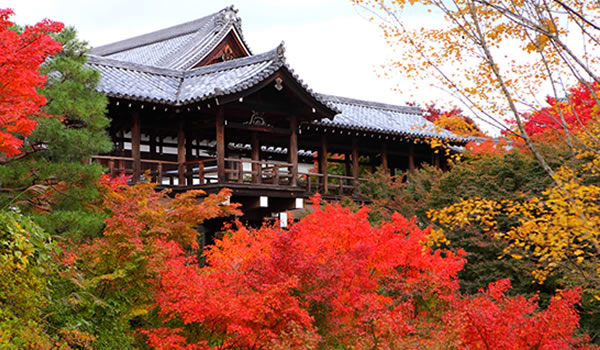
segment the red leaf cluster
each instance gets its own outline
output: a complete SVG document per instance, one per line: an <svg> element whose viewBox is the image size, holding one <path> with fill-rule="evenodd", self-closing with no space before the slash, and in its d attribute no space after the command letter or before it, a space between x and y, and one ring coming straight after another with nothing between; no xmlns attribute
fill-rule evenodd
<svg viewBox="0 0 600 350"><path fill-rule="evenodd" d="M444 250L433 250L425 244L430 229L421 230L413 221L396 214L391 222L372 228L367 219L367 209L362 209L355 213L335 205L326 205L302 219L288 230L269 225L255 230L241 226L229 227L225 236L206 252L208 267L201 268L175 244L168 246L169 254L163 261L155 298L163 318L163 327L143 331L149 345L157 349L248 349L269 348L302 349L319 347L323 348L384 349L394 348L521 349L526 348L553 349L576 348L581 340L573 335L579 321L574 307L579 301L578 291L566 291L553 300L549 308L539 312L535 299L504 296L510 284L502 279L475 298L465 298L459 294L456 276L463 266L462 251L457 254Z"/></svg>
<svg viewBox="0 0 600 350"><path fill-rule="evenodd" d="M267 226L255 231L242 227L232 230L206 253L208 267L202 269L180 254L168 261L161 275L161 291L156 297L166 324L175 319L181 320L185 326L148 331L149 343L157 349L204 349L215 343L223 344L221 348L259 348L285 340L290 348L295 344L304 349L304 342L296 342L293 338L317 338L320 342L354 344L382 337L399 337L413 333L429 321L417 317L426 304L446 305L453 300L457 289L456 275L463 265L463 258L450 252L433 251L423 244L429 231L419 229L415 224L399 215L394 216L393 222L374 229L368 222L366 208L354 213L337 206L328 205L323 210L319 208L288 230ZM190 342L190 334L203 334L202 342Z"/></svg>
<svg viewBox="0 0 600 350"><path fill-rule="evenodd" d="M465 148L470 152L474 154L485 155L490 155L501 156L507 153L509 149L513 148L515 146L509 144L506 139L500 138L495 139L490 137L484 138L486 139L475 141L470 141L466 144Z"/></svg>
<svg viewBox="0 0 600 350"><path fill-rule="evenodd" d="M33 26L27 26L21 34L11 30L10 26L15 24L8 19L14 12L9 9L0 9L0 153L10 157L18 154L23 143L23 137L30 135L37 123L30 118L39 113L40 109L46 102L45 97L36 90L42 88L46 80L45 76L40 75L39 68L46 58L55 54L61 50L61 44L52 39L48 34L60 32L63 27L62 23L44 20Z"/></svg>
<svg viewBox="0 0 600 350"><path fill-rule="evenodd" d="M481 291L482 295L462 302L462 311L454 315L463 325L460 330L463 349L516 349L545 349L549 350L572 349L583 347L583 339L572 336L579 325L579 317L574 307L580 302L580 292L575 290L568 290L553 298L548 308L542 311L538 311L537 296L527 299L521 296L508 297L504 294L510 287L510 282L506 280L501 280L491 283L487 291Z"/></svg>
<svg viewBox="0 0 600 350"><path fill-rule="evenodd" d="M541 137L545 134L557 132L563 134L562 120L563 118L567 128L573 132L580 130L585 127L597 114L597 109L595 99L592 93L592 89L596 95L598 91L596 84L592 83L587 86L582 83L570 89L568 95L563 99L558 100L548 96L546 100L548 106L528 114L524 116L525 121L524 126L526 131L529 135Z"/></svg>

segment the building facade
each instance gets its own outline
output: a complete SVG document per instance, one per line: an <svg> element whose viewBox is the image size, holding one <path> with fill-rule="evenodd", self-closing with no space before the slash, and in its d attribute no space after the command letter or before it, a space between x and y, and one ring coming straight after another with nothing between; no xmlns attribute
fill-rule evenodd
<svg viewBox="0 0 600 350"><path fill-rule="evenodd" d="M424 163L445 167L445 153L434 151L426 140L433 138L444 139L447 143L462 144L462 140L448 131L438 128L423 118L419 108L378 103L316 93L307 86L286 62L284 45L280 45L269 52L253 54L246 44L237 11L231 6L216 13L190 22L92 49L87 64L100 72L101 80L98 89L109 97L110 135L115 142L112 153L97 156L94 160L106 166L111 174L131 174L134 182L146 173L160 186L179 191L202 189L210 193L226 187L233 190L233 201L240 203L247 219L258 220L271 214L302 207L305 199L318 192L326 199L336 199L342 196L357 196L357 188L365 173L380 167L391 173L413 169Z"/></svg>

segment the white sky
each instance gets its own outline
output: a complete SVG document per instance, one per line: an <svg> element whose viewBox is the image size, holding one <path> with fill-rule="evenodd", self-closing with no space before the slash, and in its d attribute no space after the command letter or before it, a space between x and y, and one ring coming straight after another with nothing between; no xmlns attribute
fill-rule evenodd
<svg viewBox="0 0 600 350"><path fill-rule="evenodd" d="M288 62L295 71L313 90L324 93L396 104L401 104L413 100L428 102L428 98L417 98L409 96L402 96L391 90L398 81L390 81L378 77L375 71L393 53L386 45L378 28L361 15L349 0L173 0L169 1L147 0L143 1L113 0L92 1L80 0L2 0L0 7L14 9L16 15L11 19L19 24L32 24L44 18L60 21L77 28L80 38L88 41L93 47L178 24L208 15L232 4L239 10L245 39L255 54L275 48L283 40L286 45Z"/></svg>

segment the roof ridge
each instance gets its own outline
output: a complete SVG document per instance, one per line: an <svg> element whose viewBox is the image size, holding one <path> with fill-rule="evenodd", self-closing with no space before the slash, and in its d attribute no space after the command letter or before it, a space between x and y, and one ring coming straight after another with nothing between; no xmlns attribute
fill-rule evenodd
<svg viewBox="0 0 600 350"><path fill-rule="evenodd" d="M175 77L183 77L183 72L179 70L172 69L160 67L129 62L105 57L91 54L87 54L87 63L92 64L102 65L125 69L129 70L155 74L162 75L167 75Z"/></svg>
<svg viewBox="0 0 600 350"><path fill-rule="evenodd" d="M261 62L271 60L275 60L274 62L283 64L285 61L283 43L271 50L260 54L240 58L236 58L231 60L217 63L188 70L183 71L184 77L191 77L204 74L211 73L247 65L255 64Z"/></svg>
<svg viewBox="0 0 600 350"><path fill-rule="evenodd" d="M354 105L359 105L365 107L377 109L384 109L388 110L414 114L421 114L421 110L419 107L415 106L397 105L379 102L363 100L352 98L333 95L323 94L318 94L325 100L329 102L345 104Z"/></svg>
<svg viewBox="0 0 600 350"><path fill-rule="evenodd" d="M179 66L180 69L190 65L190 62L194 64L206 57L230 32L238 30L236 28L235 21L231 20L227 20L223 26L215 32L215 34L206 41L196 40L202 37L199 30L192 40L181 46L178 50L173 52L159 61L160 64L167 64L173 66ZM195 50L199 46L204 49L199 51ZM185 63L187 65L181 65Z"/></svg>
<svg viewBox="0 0 600 350"><path fill-rule="evenodd" d="M209 24L215 24L210 19L214 18L224 12L233 10L232 5L210 15L206 16L190 21L176 25L126 39L93 48L89 51L94 54L102 56L105 55L113 54L169 39L191 33L197 31L201 28Z"/></svg>

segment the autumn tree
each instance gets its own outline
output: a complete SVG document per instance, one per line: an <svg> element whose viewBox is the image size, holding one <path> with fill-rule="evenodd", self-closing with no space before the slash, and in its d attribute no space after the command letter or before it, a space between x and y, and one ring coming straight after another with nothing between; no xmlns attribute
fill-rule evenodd
<svg viewBox="0 0 600 350"><path fill-rule="evenodd" d="M29 116L37 125L26 140L30 146L23 148L20 156L5 159L7 163L0 168L0 206L18 206L51 234L66 236L84 235L91 236L99 233L102 228L104 217L97 212L90 211L90 204L99 200L99 194L95 184L103 169L97 165L89 164L90 157L111 150L112 144L105 130L110 122L105 115L107 102L106 96L94 90L100 79L98 72L85 66L87 43L78 40L74 29L69 27L51 36L62 45L62 50L42 64L39 70L48 76L41 91L41 97L45 102L40 112Z"/></svg>
<svg viewBox="0 0 600 350"><path fill-rule="evenodd" d="M543 280L552 272L567 274L564 283L584 286L584 302L594 302L600 287L600 270L594 269L600 246L597 221L600 213L597 197L600 148L598 122L599 99L598 50L600 6L594 1L497 1L477 0L455 1L427 0L419 1L353 0L370 11L381 26L390 44L402 49L402 61L393 64L410 78L424 80L431 77L477 116L502 130L512 141L512 146L530 154L554 182L537 197L515 201L508 199L497 201L490 198L475 198L456 203L446 210L432 212L430 216L446 227L473 226L474 222L506 240L515 256L525 257L538 264L537 280ZM408 25L403 15L412 8L428 11L442 25L421 28ZM494 226L499 215L518 221L514 227L504 230Z"/></svg>
<svg viewBox="0 0 600 350"><path fill-rule="evenodd" d="M47 331L48 325L45 319L44 309L50 301L48 297L50 287L48 282L53 270L52 253L56 248L49 235L22 214L12 211L0 211L0 344L9 349L52 349L55 343Z"/></svg>
<svg viewBox="0 0 600 350"><path fill-rule="evenodd" d="M46 77L40 73L39 68L46 58L55 54L61 50L61 44L54 40L49 34L59 32L64 27L61 23L45 20L32 26L28 26L20 33L12 29L14 23L9 20L14 11L8 9L0 9L0 16L0 158L0 164L6 163L13 157L23 156L40 145L36 144L24 144L25 138L31 134L36 125L36 121L31 118L39 113L40 109L45 103L47 99L36 90L43 87Z"/></svg>
<svg viewBox="0 0 600 350"><path fill-rule="evenodd" d="M94 337L93 349L132 348L135 343L135 330L152 322L152 315L156 307L153 301L156 283L174 246L187 251L198 249L198 237L197 226L207 219L240 214L235 205L223 204L231 194L228 190L206 196L202 191L188 191L170 198L167 191L155 191L155 184L128 185L126 177L111 179L105 175L98 185L103 198L102 206L108 216L101 236L91 239L83 237L63 243L62 277L56 284L60 286L54 296L56 300L51 311L50 319L57 328L84 332Z"/></svg>
<svg viewBox="0 0 600 350"><path fill-rule="evenodd" d="M356 212L331 204L321 207L317 198L313 212L288 229L265 225L259 229L249 229L239 224L233 226L206 253L207 267L201 268L179 248L174 249L161 274L159 292L156 297L164 323L161 327L144 331L151 346L157 349L295 349L343 348L361 349L476 348L478 344L488 343L491 348L518 348L523 344L539 343L539 349L551 349L555 346L580 347L586 340L576 336L578 295L576 291L565 292L565 298L557 297L546 311L538 312L535 299L504 297L508 284L504 280L475 298L459 296L456 275L465 262L461 256L445 250L434 250L425 243L430 239L431 229L420 229L414 222L396 213L389 222L373 227L368 220L368 209L364 208ZM496 325L504 325L493 334L477 334L472 330L489 328L487 316L494 316ZM511 335L513 324L526 325L537 332L529 338L523 333Z"/></svg>
<svg viewBox="0 0 600 350"><path fill-rule="evenodd" d="M421 109L424 118L433 123L437 126L443 129L448 130L459 136L466 137L471 136L480 137L484 136L484 134L473 120L472 118L464 114L464 113L459 107L453 107L445 109L437 106L435 102L425 104ZM417 106L416 102L410 102L406 105Z"/></svg>
<svg viewBox="0 0 600 350"><path fill-rule="evenodd" d="M477 0L461 1L425 0L421 1L356 0L352 2L369 10L380 25L389 43L402 50L402 61L392 62L391 66L401 68L406 77L421 81L431 81L431 77L435 78L434 84L445 89L482 120L513 135L526 145L547 172L553 176L554 171L536 147L525 127L522 113L541 108L540 96L548 95L557 100L565 98L569 101L569 87L578 83L582 84L595 95L595 84L600 82L595 70L598 58L596 48L598 27L595 23L600 13L600 9L595 1L552 1L536 0L512 2ZM430 18L434 18L443 26L416 28L406 23L403 16L414 5L420 11L428 11ZM557 110L557 124L563 131L566 142L580 142L561 113ZM512 119L515 127L506 124L504 119ZM577 36L580 40L567 40Z"/></svg>

